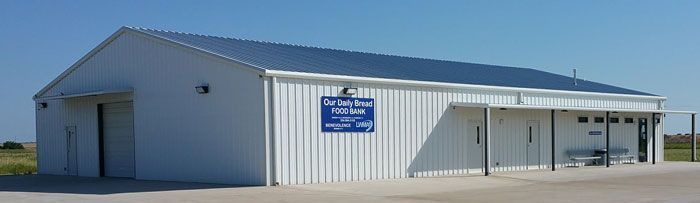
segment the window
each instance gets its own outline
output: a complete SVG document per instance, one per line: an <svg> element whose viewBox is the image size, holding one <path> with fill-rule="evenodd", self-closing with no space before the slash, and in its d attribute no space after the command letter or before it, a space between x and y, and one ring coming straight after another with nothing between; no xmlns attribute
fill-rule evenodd
<svg viewBox="0 0 700 203"><path fill-rule="evenodd" d="M588 117L578 117L578 122L581 123L588 123Z"/></svg>
<svg viewBox="0 0 700 203"><path fill-rule="evenodd" d="M603 123L605 122L605 118L601 117L595 117L594 120L595 123Z"/></svg>
<svg viewBox="0 0 700 203"><path fill-rule="evenodd" d="M625 123L634 123L634 119L632 118L625 118L624 122L625 120Z"/></svg>
<svg viewBox="0 0 700 203"><path fill-rule="evenodd" d="M619 123L619 118L617 117L611 117L610 119L610 123Z"/></svg>

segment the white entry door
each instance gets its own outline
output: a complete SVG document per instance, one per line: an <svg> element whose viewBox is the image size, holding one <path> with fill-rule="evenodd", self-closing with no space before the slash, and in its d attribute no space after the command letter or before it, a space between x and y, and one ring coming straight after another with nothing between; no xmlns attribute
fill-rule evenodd
<svg viewBox="0 0 700 203"><path fill-rule="evenodd" d="M527 169L539 169L540 165L540 125L539 121L528 121L527 124L526 140L527 144Z"/></svg>
<svg viewBox="0 0 700 203"><path fill-rule="evenodd" d="M133 102L123 102L119 103L102 104L103 155L104 161L103 166L105 176L112 177L134 177L134 166L135 154L134 149L133 106Z"/></svg>
<svg viewBox="0 0 700 203"><path fill-rule="evenodd" d="M483 129L482 122L478 120L470 120L468 123L468 138L469 142L468 149L468 153L469 160L468 158L469 172L472 173L483 173L483 156L484 158L483 150L484 152L483 145L484 140L483 133L484 135Z"/></svg>
<svg viewBox="0 0 700 203"><path fill-rule="evenodd" d="M78 174L77 161L77 141L76 126L67 126L65 130L66 130L67 156L67 164L66 171L67 175L72 175L74 176Z"/></svg>

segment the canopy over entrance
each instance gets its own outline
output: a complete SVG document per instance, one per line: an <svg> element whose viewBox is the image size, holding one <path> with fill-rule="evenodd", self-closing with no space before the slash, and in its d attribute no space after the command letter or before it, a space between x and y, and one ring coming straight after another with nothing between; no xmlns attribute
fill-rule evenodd
<svg viewBox="0 0 700 203"><path fill-rule="evenodd" d="M573 107L524 105L479 103L456 102L452 102L449 104L453 107L474 108L484 108L485 132L485 141L486 145L484 148L484 171L487 176L490 174L490 159L489 161L490 152L489 145L490 135L489 131L491 131L489 121L492 108L505 109L518 109L541 110L547 110L551 111L551 142L552 152L551 165L552 171L555 171L555 126L555 111L559 110L576 111L589 111L606 112L605 124L606 126L605 135L606 133L605 150L610 149L610 113L624 112L645 113L652 113L652 128L653 154L652 163L655 164L656 156L656 129L657 115L664 114L686 114L691 115L691 122L692 150L691 161L697 161L696 148L696 144L695 119L697 112L693 111L662 110L648 109L630 109L608 108ZM606 166L610 167L610 153L606 153Z"/></svg>
<svg viewBox="0 0 700 203"><path fill-rule="evenodd" d="M39 97L33 99L36 101L57 100L61 99L65 99L81 97L96 96L109 94L128 93L133 92L133 88L124 88L122 89L115 89L101 90L86 92L70 94L64 94L53 96Z"/></svg>
<svg viewBox="0 0 700 203"><path fill-rule="evenodd" d="M650 113L679 114L698 114L694 111L687 111L665 110L655 110L633 109L602 108L575 107L551 106L520 105L506 104L473 103L456 102L452 102L451 106L457 107L476 108L496 108L519 109L546 110L560 110L583 111L620 112L627 112Z"/></svg>

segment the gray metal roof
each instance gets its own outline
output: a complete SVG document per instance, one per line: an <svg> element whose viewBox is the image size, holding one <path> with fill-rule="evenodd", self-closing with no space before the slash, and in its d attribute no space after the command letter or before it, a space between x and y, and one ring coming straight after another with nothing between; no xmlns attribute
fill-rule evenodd
<svg viewBox="0 0 700 203"><path fill-rule="evenodd" d="M129 27L129 29L217 54L261 69L283 71L378 78L481 85L543 89L573 91L655 96L648 93L585 80L578 80L578 85L573 85L573 78L529 68L522 68L419 58L389 55L304 46L221 37L148 29Z"/></svg>

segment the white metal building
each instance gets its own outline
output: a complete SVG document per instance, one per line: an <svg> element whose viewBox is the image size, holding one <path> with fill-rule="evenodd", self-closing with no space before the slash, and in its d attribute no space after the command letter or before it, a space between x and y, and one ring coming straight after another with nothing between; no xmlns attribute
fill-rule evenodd
<svg viewBox="0 0 700 203"><path fill-rule="evenodd" d="M35 95L39 173L96 177L124 177L149 180L167 180L252 185L283 185L383 179L510 171L564 167L568 165L614 164L624 162L663 162L663 113L696 113L663 110L666 97L529 69L395 56L199 35L124 26ZM623 153L629 160L613 158Z"/></svg>

